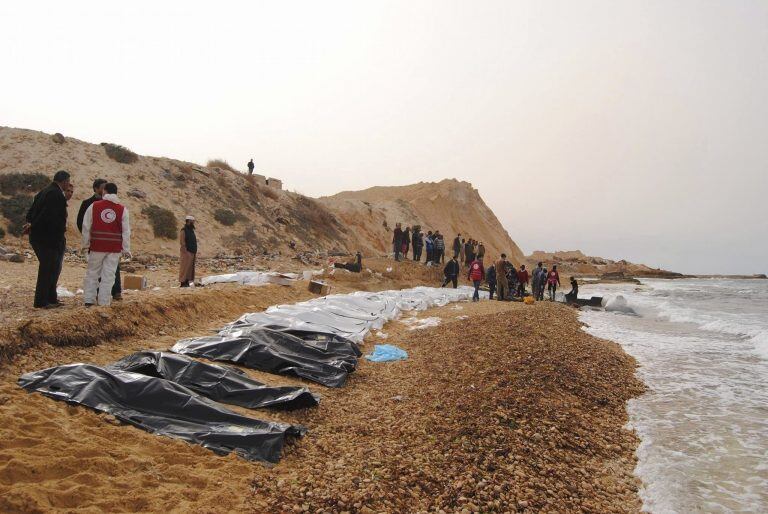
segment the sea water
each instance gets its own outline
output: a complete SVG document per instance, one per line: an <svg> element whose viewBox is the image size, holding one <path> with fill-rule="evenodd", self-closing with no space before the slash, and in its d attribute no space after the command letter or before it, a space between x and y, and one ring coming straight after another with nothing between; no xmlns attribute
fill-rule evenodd
<svg viewBox="0 0 768 514"><path fill-rule="evenodd" d="M636 472L643 483L640 493L646 511L658 513L731 512L768 512L768 280L685 279L681 280L642 280L642 284L583 285L579 297L597 295L612 299L622 295L636 314L583 309L581 316L588 333L617 342L639 362L638 375L648 387L648 392L629 402L630 427L641 437Z"/></svg>

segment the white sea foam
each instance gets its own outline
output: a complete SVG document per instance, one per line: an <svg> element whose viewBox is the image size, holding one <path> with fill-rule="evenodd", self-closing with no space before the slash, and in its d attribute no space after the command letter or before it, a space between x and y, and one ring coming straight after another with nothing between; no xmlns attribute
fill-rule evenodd
<svg viewBox="0 0 768 514"><path fill-rule="evenodd" d="M583 311L581 317L589 326L584 330L601 337L617 341L641 363L637 374L649 387L649 392L629 402L630 425L642 439L638 452L639 461L636 472L643 482L641 493L645 510L652 512L768 512L768 375L768 281L748 280L685 280L663 281L652 280L639 287L634 285L588 285L583 287L585 295L605 295L609 301L621 294L637 316L597 311Z"/></svg>

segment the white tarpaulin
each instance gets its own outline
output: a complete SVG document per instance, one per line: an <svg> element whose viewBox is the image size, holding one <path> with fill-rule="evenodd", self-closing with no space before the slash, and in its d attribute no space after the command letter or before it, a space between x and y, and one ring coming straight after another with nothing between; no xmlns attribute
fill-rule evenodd
<svg viewBox="0 0 768 514"><path fill-rule="evenodd" d="M293 273L263 272L254 271L242 271L230 274L216 275L203 277L200 282L203 286L218 283L237 283L241 285L249 285L254 286L270 284L289 285L298 279L300 275Z"/></svg>
<svg viewBox="0 0 768 514"><path fill-rule="evenodd" d="M263 312L246 314L220 331L220 335L234 335L241 334L252 327L282 328L335 334L360 343L370 331L382 328L385 323L398 317L405 311L422 311L432 307L443 306L453 302L468 301L472 297L473 287L463 286L456 289L425 287L377 292L366 292L360 291L348 294L331 295L294 304L273 306ZM481 298L488 299L488 292L481 292Z"/></svg>

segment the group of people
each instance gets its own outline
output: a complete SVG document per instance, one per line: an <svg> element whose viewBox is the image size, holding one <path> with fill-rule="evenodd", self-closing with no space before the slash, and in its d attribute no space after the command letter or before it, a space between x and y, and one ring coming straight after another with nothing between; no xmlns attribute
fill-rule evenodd
<svg viewBox="0 0 768 514"><path fill-rule="evenodd" d="M473 301L479 300L479 289L483 282L487 283L489 291L489 298L493 300L495 294L499 301L510 300L514 298L522 298L530 294L525 290L530 281L532 288L531 294L538 301L544 300L544 291L547 290L550 302L555 300L557 288L561 285L559 274L555 264L549 272L540 261L531 276L528 271L525 264L520 265L519 269L502 253L500 259L494 263L486 270L484 266L484 260L482 256L475 256L468 266L467 279L473 283L475 290L473 296ZM454 256L444 268L445 279L440 287L445 287L448 283L452 283L454 288L457 287L460 268L458 256ZM571 280L572 290L569 294L574 300L578 293L578 287L573 276Z"/></svg>
<svg viewBox="0 0 768 514"><path fill-rule="evenodd" d="M82 250L87 253L87 267L83 285L84 302L86 306L101 305L110 305L112 301L123 299L119 264L121 257L132 258L130 241L131 235L129 209L119 200L117 184L100 178L92 183L93 194L82 202L79 209L76 224L82 236ZM36 194L26 216L25 234L29 235L30 243L39 263L34 302L34 308L49 309L61 306L57 293L57 285L63 266L66 247L67 205L74 192L70 174L63 170L55 173L52 183ZM194 272L197 249L197 241L194 229L195 218L188 215L180 232L180 285L187 288L194 279Z"/></svg>
<svg viewBox="0 0 768 514"><path fill-rule="evenodd" d="M392 245L394 259L398 261L408 258L409 251L414 262L420 262L425 251L425 263L437 264L445 262L445 241L443 236L439 231L423 233L420 226L416 225L412 227L407 226L403 229L401 223L397 223L393 233Z"/></svg>
<svg viewBox="0 0 768 514"><path fill-rule="evenodd" d="M439 264L446 264L446 245L444 236L439 230L433 231L429 230L425 235L419 225L402 227L402 223L397 223L393 232L392 245L394 259L398 261L409 258L409 252L413 261L420 263L425 252L425 263L434 265ZM468 268L475 259L485 257L485 246L476 240L462 238L459 233L454 239L451 246L453 257Z"/></svg>

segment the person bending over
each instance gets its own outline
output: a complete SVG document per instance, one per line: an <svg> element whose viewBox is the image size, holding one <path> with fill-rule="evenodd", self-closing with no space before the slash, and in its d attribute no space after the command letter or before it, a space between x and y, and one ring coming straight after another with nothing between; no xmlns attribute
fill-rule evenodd
<svg viewBox="0 0 768 514"><path fill-rule="evenodd" d="M444 268L444 273L445 279L441 286L441 287L445 287L449 282L453 282L453 288L457 288L459 271L460 271L459 264L456 257L454 256L449 261Z"/></svg>

